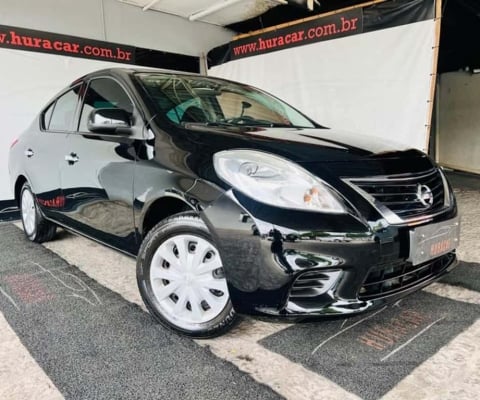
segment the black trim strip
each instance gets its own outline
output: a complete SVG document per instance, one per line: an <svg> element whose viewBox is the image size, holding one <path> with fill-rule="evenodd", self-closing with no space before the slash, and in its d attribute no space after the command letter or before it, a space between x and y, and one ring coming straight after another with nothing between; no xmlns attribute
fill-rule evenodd
<svg viewBox="0 0 480 400"><path fill-rule="evenodd" d="M200 68L198 57L147 49L115 43L96 40L54 33L4 25L0 25L0 47L16 50L20 50L82 58L122 63L193 72L199 72Z"/></svg>
<svg viewBox="0 0 480 400"><path fill-rule="evenodd" d="M370 32L423 21L435 19L435 0L392 0L364 8L364 32Z"/></svg>
<svg viewBox="0 0 480 400"><path fill-rule="evenodd" d="M360 7L331 15L326 16L281 28L260 33L252 36L244 37L213 49L208 54L209 67L222 64L237 59L258 55L322 41L331 40L343 37L390 28L411 23L433 19L435 15L435 0L391 0L385 2L365 7Z"/></svg>
<svg viewBox="0 0 480 400"><path fill-rule="evenodd" d="M15 200L1 200L0 203L0 221L9 221L16 220L20 219L20 212L17 206L17 204Z"/></svg>
<svg viewBox="0 0 480 400"><path fill-rule="evenodd" d="M361 8L356 8L345 12L323 17L297 24L247 37L232 41L229 46L230 60L238 59L304 45L349 36L363 32L363 13Z"/></svg>

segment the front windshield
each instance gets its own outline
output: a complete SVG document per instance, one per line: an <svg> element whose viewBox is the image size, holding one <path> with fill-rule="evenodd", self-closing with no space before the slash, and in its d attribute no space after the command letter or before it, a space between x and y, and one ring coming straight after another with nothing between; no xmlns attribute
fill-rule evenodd
<svg viewBox="0 0 480 400"><path fill-rule="evenodd" d="M209 125L254 126L279 127L300 127L313 128L314 124L304 116L283 102L261 91L245 85L201 76L195 76L153 73L139 73L138 77L157 108L157 111L174 124L197 123Z"/></svg>

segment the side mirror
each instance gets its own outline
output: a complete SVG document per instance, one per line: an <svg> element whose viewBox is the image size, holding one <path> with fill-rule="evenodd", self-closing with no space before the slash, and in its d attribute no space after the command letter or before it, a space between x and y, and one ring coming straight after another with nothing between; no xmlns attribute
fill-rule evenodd
<svg viewBox="0 0 480 400"><path fill-rule="evenodd" d="M105 108L101 109L95 109L90 112L87 123L87 128L93 133L117 135L127 135L131 134L131 115L124 110L115 108Z"/></svg>

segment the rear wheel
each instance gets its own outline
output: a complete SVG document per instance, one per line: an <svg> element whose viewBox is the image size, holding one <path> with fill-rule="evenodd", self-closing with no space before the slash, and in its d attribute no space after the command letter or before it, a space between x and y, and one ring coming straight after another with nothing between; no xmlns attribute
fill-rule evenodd
<svg viewBox="0 0 480 400"><path fill-rule="evenodd" d="M150 231L141 247L137 263L137 279L141 295L148 309L159 322L184 334L195 337L211 337L220 335L232 326L236 318L230 299L220 254L207 228L197 215L190 213L185 213L163 220Z"/></svg>
<svg viewBox="0 0 480 400"><path fill-rule="evenodd" d="M30 240L34 242L40 243L51 240L55 236L56 230L56 225L46 220L40 212L36 199L28 183L25 183L22 188L21 192L20 203L22 223L26 237Z"/></svg>

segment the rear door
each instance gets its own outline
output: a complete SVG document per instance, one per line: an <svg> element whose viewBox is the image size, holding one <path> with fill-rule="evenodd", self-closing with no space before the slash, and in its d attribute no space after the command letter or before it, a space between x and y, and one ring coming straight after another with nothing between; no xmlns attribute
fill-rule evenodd
<svg viewBox="0 0 480 400"><path fill-rule="evenodd" d="M63 163L66 139L73 129L74 117L79 104L79 99L82 85L79 84L61 95L47 107L40 117L39 125L34 127L35 131L29 136L29 140L24 150L25 164L28 179L36 196L39 205L46 216L61 221L61 211L65 202L61 189L60 176L60 169Z"/></svg>
<svg viewBox="0 0 480 400"><path fill-rule="evenodd" d="M89 82L79 114L78 131L69 135L66 140L64 159L60 172L61 185L65 199L63 214L69 220L68 224L78 231L112 246L131 253L137 251L133 210L133 179L137 144L143 139L142 120L138 114L130 97L124 87L117 81L110 77L101 77L93 79ZM134 123L132 136L105 135L89 132L86 122L91 111L100 108L120 108L131 114Z"/></svg>

